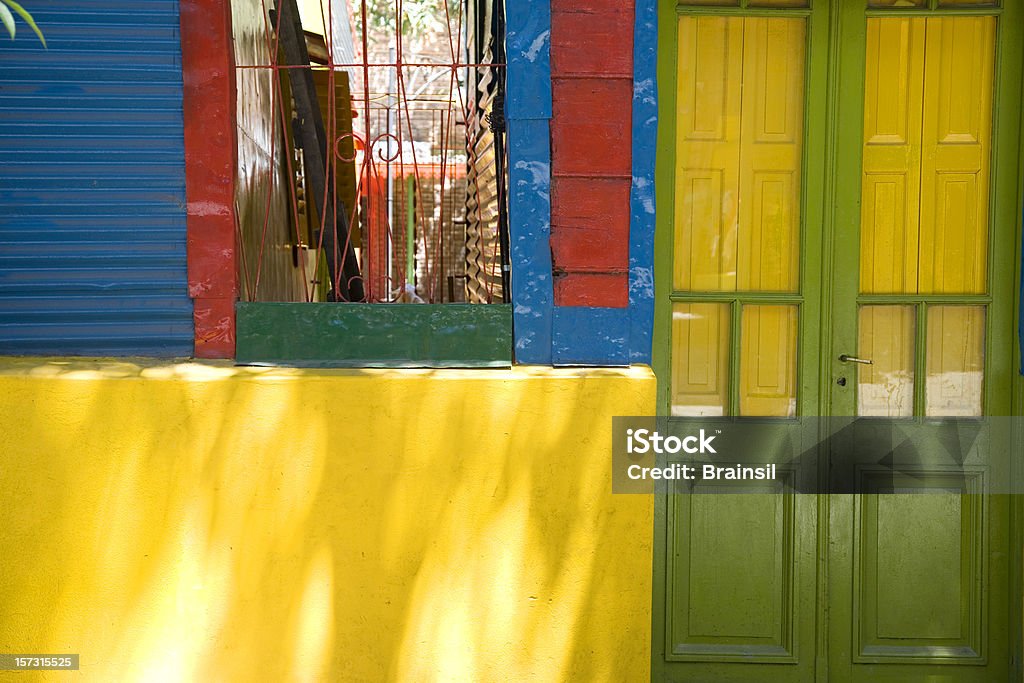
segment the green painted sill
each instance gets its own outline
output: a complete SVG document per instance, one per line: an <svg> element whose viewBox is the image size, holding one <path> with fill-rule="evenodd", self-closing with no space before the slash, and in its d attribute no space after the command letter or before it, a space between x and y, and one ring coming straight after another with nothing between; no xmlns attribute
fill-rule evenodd
<svg viewBox="0 0 1024 683"><path fill-rule="evenodd" d="M308 367L508 367L512 365L512 308L510 304L352 304L330 303L240 303L236 304L237 322L236 363L241 364L275 364Z"/></svg>

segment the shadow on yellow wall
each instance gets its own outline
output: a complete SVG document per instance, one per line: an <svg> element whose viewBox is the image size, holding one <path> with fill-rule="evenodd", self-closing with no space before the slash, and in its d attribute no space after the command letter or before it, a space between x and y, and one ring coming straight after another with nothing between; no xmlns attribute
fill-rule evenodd
<svg viewBox="0 0 1024 683"><path fill-rule="evenodd" d="M654 379L648 370L310 371L219 366L4 360L0 368L0 653L80 653L80 673L15 674L19 680L272 681L649 681L652 499L610 493L611 416L653 412Z"/></svg>

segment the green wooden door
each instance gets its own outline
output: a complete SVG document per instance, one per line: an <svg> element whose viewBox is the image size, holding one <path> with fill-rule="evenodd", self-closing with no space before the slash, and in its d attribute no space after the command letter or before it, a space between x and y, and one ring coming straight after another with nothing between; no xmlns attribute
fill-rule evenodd
<svg viewBox="0 0 1024 683"><path fill-rule="evenodd" d="M1020 8L960 0L894 0L804 3L799 0L704 0L689 6L663 1L661 27L658 279L655 362L664 414L708 417L862 415L926 422L945 416L1010 415L1011 394L1022 35ZM1014 681L1019 590L1013 585L1010 501L1005 497L975 494L972 482L947 486L932 477L930 495L747 495L662 497L657 500L653 665L655 681ZM840 355L871 358L872 366L840 361ZM1012 447L993 437L992 449Z"/></svg>

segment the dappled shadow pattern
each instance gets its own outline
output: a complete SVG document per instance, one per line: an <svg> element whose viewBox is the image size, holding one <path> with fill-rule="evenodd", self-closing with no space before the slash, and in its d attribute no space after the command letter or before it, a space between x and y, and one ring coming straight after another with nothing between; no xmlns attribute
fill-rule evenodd
<svg viewBox="0 0 1024 683"><path fill-rule="evenodd" d="M0 497L0 541L5 549L0 562L0 652L80 652L83 680L580 681L646 680L649 676L652 500L647 496L610 495L611 416L650 413L655 384L648 370L309 371L205 365L11 361L0 368Z"/></svg>

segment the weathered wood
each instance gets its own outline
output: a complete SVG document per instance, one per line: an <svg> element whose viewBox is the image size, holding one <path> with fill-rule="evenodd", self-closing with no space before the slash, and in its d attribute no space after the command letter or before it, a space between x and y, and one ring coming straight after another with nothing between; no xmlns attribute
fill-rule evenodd
<svg viewBox="0 0 1024 683"><path fill-rule="evenodd" d="M551 125L551 237L555 306L627 307L629 303L630 195L633 183L631 143L627 133L632 129L634 1L630 0L552 0L551 51L553 114Z"/></svg>

